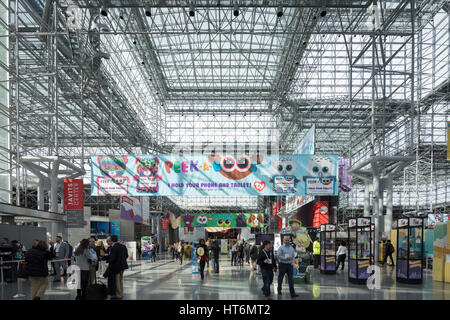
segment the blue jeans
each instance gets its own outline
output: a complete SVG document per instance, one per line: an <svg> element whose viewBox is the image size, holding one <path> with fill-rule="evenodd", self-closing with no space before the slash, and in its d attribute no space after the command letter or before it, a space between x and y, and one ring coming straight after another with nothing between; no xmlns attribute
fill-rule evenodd
<svg viewBox="0 0 450 320"><path fill-rule="evenodd" d="M274 275L273 270L262 268L261 267L261 271L263 280L263 286L262 290L264 294L266 297L270 296L270 287L273 281L273 279Z"/></svg>
<svg viewBox="0 0 450 320"><path fill-rule="evenodd" d="M282 282L285 274L287 274L288 278L288 282L289 286L290 294L294 296L295 292L293 281L293 268L291 264L287 264L281 263L279 265L278 285L278 292L281 292L282 286Z"/></svg>

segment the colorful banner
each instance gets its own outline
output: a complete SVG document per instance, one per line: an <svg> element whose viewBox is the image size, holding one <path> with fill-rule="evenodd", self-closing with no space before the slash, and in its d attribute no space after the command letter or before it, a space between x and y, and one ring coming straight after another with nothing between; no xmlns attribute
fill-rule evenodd
<svg viewBox="0 0 450 320"><path fill-rule="evenodd" d="M239 228L251 227L256 228L260 228L264 226L264 214L240 213L233 213L227 214L215 213L213 214L181 214L181 227L185 228L189 231L193 231L194 227L216 227Z"/></svg>
<svg viewBox="0 0 450 320"><path fill-rule="evenodd" d="M150 256L150 252L151 248L150 246L152 242L152 238L149 236L144 236L142 237L141 238L141 248L142 256L144 257L148 257Z"/></svg>
<svg viewBox="0 0 450 320"><path fill-rule="evenodd" d="M139 156L100 156L91 156L91 195L96 196L108 195L117 196L170 196L179 195L206 196L234 196L251 195L255 196L296 195L338 195L338 155L298 155L238 156L240 157L214 155L208 156L199 155L189 156L162 155L156 156L147 155Z"/></svg>
<svg viewBox="0 0 450 320"><path fill-rule="evenodd" d="M352 177L348 174L348 170L350 167L350 161L349 159L339 158L338 164L339 166L339 191L345 192L349 192L352 188Z"/></svg>
<svg viewBox="0 0 450 320"><path fill-rule="evenodd" d="M428 214L428 220L427 227L430 228L434 228L434 227L436 223L440 223L447 222L449 219L450 221L450 214Z"/></svg>
<svg viewBox="0 0 450 320"><path fill-rule="evenodd" d="M120 222L110 222L110 231L111 235L117 235L119 240L120 240Z"/></svg>
<svg viewBox="0 0 450 320"><path fill-rule="evenodd" d="M84 208L83 185L83 179L64 179L64 211L67 216L66 227L69 228L84 228Z"/></svg>
<svg viewBox="0 0 450 320"><path fill-rule="evenodd" d="M126 220L135 221L133 222L141 223L143 222L142 213L142 206L140 197L129 197L123 196L125 197L121 197L120 212L120 218Z"/></svg>

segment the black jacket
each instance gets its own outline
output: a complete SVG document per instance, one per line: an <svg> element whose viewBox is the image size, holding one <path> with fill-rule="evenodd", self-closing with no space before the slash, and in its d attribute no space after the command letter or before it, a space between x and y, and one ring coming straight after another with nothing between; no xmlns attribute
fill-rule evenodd
<svg viewBox="0 0 450 320"><path fill-rule="evenodd" d="M127 261L128 255L127 247L119 243L115 243L111 248L109 259L109 271L115 274L119 273L124 270L129 268L128 267Z"/></svg>
<svg viewBox="0 0 450 320"><path fill-rule="evenodd" d="M220 250L217 244L213 244L210 248L211 256L213 259L218 260L219 258L219 254Z"/></svg>
<svg viewBox="0 0 450 320"><path fill-rule="evenodd" d="M267 252L263 249L259 252L257 260L257 264L260 265L261 269L269 270L273 270L275 267L275 260L272 251ZM271 265L264 262L267 259L271 259L272 261Z"/></svg>
<svg viewBox="0 0 450 320"><path fill-rule="evenodd" d="M25 253L25 275L35 277L48 277L48 260L55 258L55 254L47 250L38 249L33 247Z"/></svg>

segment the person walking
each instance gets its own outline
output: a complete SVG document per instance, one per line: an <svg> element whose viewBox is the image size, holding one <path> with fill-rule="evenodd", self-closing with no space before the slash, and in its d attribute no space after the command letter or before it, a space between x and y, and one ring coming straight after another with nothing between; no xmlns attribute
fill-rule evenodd
<svg viewBox="0 0 450 320"><path fill-rule="evenodd" d="M49 243L50 245L49 247L49 251L53 253L53 255L55 251L54 250L54 245L55 245L54 241L50 241ZM52 272L51 274L52 276L56 275L56 270L55 263L53 262L51 262ZM36 246L39 241L38 239L36 243L36 239L35 241L34 239L35 243L34 245Z"/></svg>
<svg viewBox="0 0 450 320"><path fill-rule="evenodd" d="M337 257L337 261L336 270L338 270L341 263L342 263L342 267L341 270L343 270L344 269L346 256L348 252L346 245L347 244L343 241L342 241L338 248L337 253L336 252L338 259Z"/></svg>
<svg viewBox="0 0 450 320"><path fill-rule="evenodd" d="M61 236L57 236L55 240L56 244L55 242L54 249L55 259L67 259L69 256L69 246L65 243L62 241L62 237ZM67 266L67 261L56 261L55 264L55 268L56 274L54 282L60 282L62 277L60 271L61 267L63 270L63 274L66 274Z"/></svg>
<svg viewBox="0 0 450 320"><path fill-rule="evenodd" d="M386 253L384 256L384 258L382 264L383 266L386 262L388 257L390 258L392 264L390 265L393 266L395 265L394 260L392 256L392 255L395 251L395 250L390 240L387 240L386 247Z"/></svg>
<svg viewBox="0 0 450 320"><path fill-rule="evenodd" d="M231 265L234 266L235 266L237 261L236 262L237 258L238 250L238 246L237 242L233 244L232 249Z"/></svg>
<svg viewBox="0 0 450 320"><path fill-rule="evenodd" d="M183 245L181 241L179 241L177 250L178 254L179 264L182 265L183 260L184 250Z"/></svg>
<svg viewBox="0 0 450 320"><path fill-rule="evenodd" d="M313 250L314 268L317 270L320 264L320 243L317 237L313 243Z"/></svg>
<svg viewBox="0 0 450 320"><path fill-rule="evenodd" d="M117 235L112 235L111 238L112 244L110 252L111 252L109 259L108 287L112 296L111 299L123 299L123 276L124 270L128 269L127 259L128 253L126 246L118 243L118 239Z"/></svg>
<svg viewBox="0 0 450 320"><path fill-rule="evenodd" d="M284 236L283 241L284 245L280 246L277 252L278 259L279 263L278 288L278 294L281 295L282 286L282 282L285 274L287 274L290 293L292 298L299 296L295 292L293 281L293 267L292 265L294 261L295 257L295 252L294 248L290 245L290 236Z"/></svg>
<svg viewBox="0 0 450 320"><path fill-rule="evenodd" d="M89 283L90 271L92 263L92 257L89 246L90 244L88 239L82 239L79 244L75 250L74 254L75 260L75 264L79 267L80 271L79 287L77 289L77 293L76 300L85 300L86 289Z"/></svg>
<svg viewBox="0 0 450 320"><path fill-rule="evenodd" d="M40 300L43 296L47 287L48 283L48 260L54 259L54 252L49 251L49 247L46 242L41 240L33 247L25 253L25 269L24 267L25 274L28 278L31 284L31 289L30 296L31 300Z"/></svg>
<svg viewBox="0 0 450 320"><path fill-rule="evenodd" d="M263 284L262 290L266 298L270 297L270 287L273 282L274 273L274 269L276 269L276 265L274 260L273 251L271 250L272 246L271 242L266 239L263 243L263 249L259 253L257 260L258 266L259 264L261 268L261 272L263 280Z"/></svg>
<svg viewBox="0 0 450 320"><path fill-rule="evenodd" d="M205 243L205 240L200 238L198 246L195 253L200 259L200 268L201 279L204 280L204 271L206 262L209 258L208 253L208 249Z"/></svg>
<svg viewBox="0 0 450 320"><path fill-rule="evenodd" d="M99 257L95 249L95 238L91 237L89 240L89 250L91 257L91 263L89 271L89 285L91 285L96 282L96 272L98 269L98 265Z"/></svg>
<svg viewBox="0 0 450 320"><path fill-rule="evenodd" d="M156 244L152 243L150 245L150 259L152 262L156 262Z"/></svg>
<svg viewBox="0 0 450 320"><path fill-rule="evenodd" d="M252 243L250 249L250 254L249 252L250 258L251 269L255 271L256 269L257 271L256 263L258 255L258 248L257 248L255 243Z"/></svg>
<svg viewBox="0 0 450 320"><path fill-rule="evenodd" d="M212 244L211 249L212 265L212 269L214 273L219 273L219 255L220 251L217 240L214 240Z"/></svg>

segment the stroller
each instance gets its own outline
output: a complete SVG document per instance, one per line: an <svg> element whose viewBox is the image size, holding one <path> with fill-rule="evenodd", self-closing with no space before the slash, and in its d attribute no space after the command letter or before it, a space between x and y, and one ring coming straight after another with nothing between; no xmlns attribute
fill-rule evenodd
<svg viewBox="0 0 450 320"><path fill-rule="evenodd" d="M303 252L305 253L298 253L298 255L296 259L295 258L295 263L293 273L293 277L294 283L309 283L310 281L310 274L308 270L311 260L311 253L307 252Z"/></svg>

